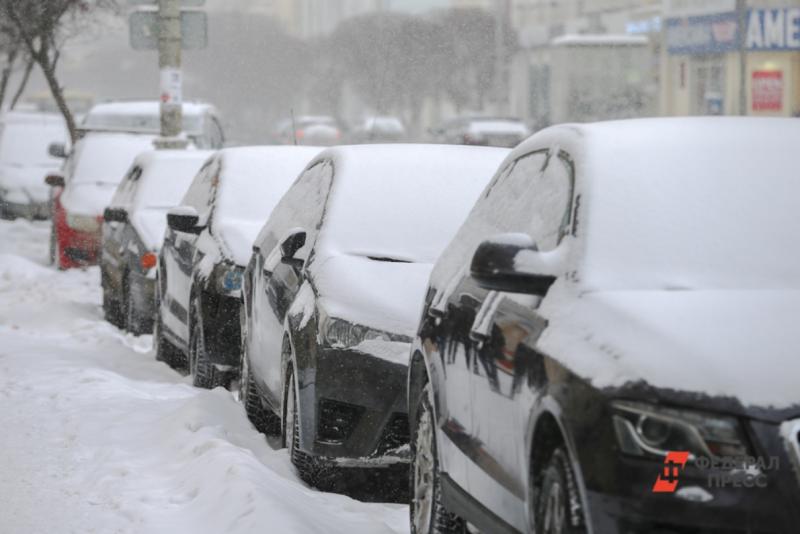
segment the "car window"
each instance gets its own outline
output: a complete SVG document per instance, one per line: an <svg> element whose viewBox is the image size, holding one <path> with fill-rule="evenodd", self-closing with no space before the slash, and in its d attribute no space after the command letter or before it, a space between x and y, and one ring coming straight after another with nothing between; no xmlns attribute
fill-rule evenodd
<svg viewBox="0 0 800 534"><path fill-rule="evenodd" d="M308 259L319 229L333 177L333 165L328 161L318 163L303 172L275 209L259 239L262 244L262 250L267 254L279 244L280 240L284 239L293 228L302 228L307 232L306 244L297 254L297 258Z"/></svg>
<svg viewBox="0 0 800 534"><path fill-rule="evenodd" d="M132 206L138 184L143 172L140 165L134 165L129 171L116 191L110 205L116 207L127 207Z"/></svg>
<svg viewBox="0 0 800 534"><path fill-rule="evenodd" d="M182 201L182 205L194 207L197 211L201 222L207 221L211 211L219 178L219 164L216 158L206 163L201 169L188 190Z"/></svg>

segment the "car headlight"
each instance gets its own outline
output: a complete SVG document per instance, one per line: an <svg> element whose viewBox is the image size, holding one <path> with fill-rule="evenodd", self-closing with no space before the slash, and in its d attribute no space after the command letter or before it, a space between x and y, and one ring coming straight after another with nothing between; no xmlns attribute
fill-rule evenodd
<svg viewBox="0 0 800 534"><path fill-rule="evenodd" d="M618 442L622 451L629 454L662 458L670 451L689 451L690 458L705 457L719 457L742 456L748 454L749 449L737 418L695 411L668 408L637 402L620 401L612 403L614 411L613 421Z"/></svg>
<svg viewBox="0 0 800 534"><path fill-rule="evenodd" d="M221 294L236 297L241 294L244 268L230 263L220 263L214 269L212 275L216 289Z"/></svg>
<svg viewBox="0 0 800 534"><path fill-rule="evenodd" d="M321 331L325 342L332 347L355 347L365 341L378 340L387 341L410 342L409 337L375 329L366 326L353 323L344 319L324 317L321 322Z"/></svg>
<svg viewBox="0 0 800 534"><path fill-rule="evenodd" d="M101 231L102 219L95 216L81 215L67 213L66 218L67 225L71 228L75 230L87 233L95 233Z"/></svg>

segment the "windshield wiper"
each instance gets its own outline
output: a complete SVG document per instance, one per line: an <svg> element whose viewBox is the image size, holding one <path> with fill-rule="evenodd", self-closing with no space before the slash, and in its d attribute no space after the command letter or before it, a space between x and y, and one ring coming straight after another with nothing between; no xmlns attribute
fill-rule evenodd
<svg viewBox="0 0 800 534"><path fill-rule="evenodd" d="M393 258L391 257L386 257L368 256L368 259L375 261L383 262L398 263L402 263L409 264L414 262L404 259Z"/></svg>

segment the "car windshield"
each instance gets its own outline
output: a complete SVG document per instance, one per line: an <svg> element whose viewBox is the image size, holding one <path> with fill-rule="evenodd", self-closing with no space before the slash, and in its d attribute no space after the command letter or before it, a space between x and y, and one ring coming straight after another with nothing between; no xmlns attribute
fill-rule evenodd
<svg viewBox="0 0 800 534"><path fill-rule="evenodd" d="M418 146L412 149L383 146L359 150L354 148L344 154L339 162L335 162L334 184L320 239L323 248L376 259L397 260L408 262L433 263L457 230L471 207L471 201L477 197L508 152L503 149L479 149L475 151L459 147Z"/></svg>
<svg viewBox="0 0 800 534"><path fill-rule="evenodd" d="M83 128L90 130L128 131L150 133L158 133L160 129L160 117L157 113L158 108L153 106L154 113L134 113L123 111L114 111L90 113L83 124ZM190 134L203 133L203 116L187 114L183 118L183 130Z"/></svg>
<svg viewBox="0 0 800 534"><path fill-rule="evenodd" d="M202 165L212 153L204 151L197 151L196 153L182 154L173 158L159 158L144 167L135 195L134 203L137 208L154 209L168 209L178 204Z"/></svg>
<svg viewBox="0 0 800 534"><path fill-rule="evenodd" d="M604 289L800 289L800 253L794 243L800 243L800 182L795 171L800 165L800 157L795 147L798 130L793 121L734 123L719 129L715 120L687 122L677 121L665 127L636 122L598 127L592 139L594 156L584 164L593 170L592 199L578 222L588 227L586 263L583 284ZM746 136L749 146L733 153L728 149ZM598 154L614 154L614 158L599 167Z"/></svg>
<svg viewBox="0 0 800 534"><path fill-rule="evenodd" d="M22 166L23 165L44 165L49 166L58 165L60 160L49 155L48 148L51 143L62 143L66 141L67 133L65 127L58 123L47 122L15 123L4 124L0 129L0 163Z"/></svg>
<svg viewBox="0 0 800 534"><path fill-rule="evenodd" d="M97 183L108 184L117 184L121 182L137 154L153 149L153 137L144 135L90 133L79 142L76 148L76 153L72 156L74 168L72 174L67 177L71 185L77 185Z"/></svg>

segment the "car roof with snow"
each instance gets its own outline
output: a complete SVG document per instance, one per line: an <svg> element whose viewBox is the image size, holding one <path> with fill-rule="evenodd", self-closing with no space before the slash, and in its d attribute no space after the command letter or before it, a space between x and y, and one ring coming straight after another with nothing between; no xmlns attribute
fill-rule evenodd
<svg viewBox="0 0 800 534"><path fill-rule="evenodd" d="M15 111L10 111L0 115L0 123L7 124L32 124L61 125L65 122L62 115L54 113Z"/></svg>
<svg viewBox="0 0 800 534"><path fill-rule="evenodd" d="M367 145L334 147L319 155L315 161L332 161L335 171L325 222L320 233L320 242L346 253L358 255L381 255L419 263L433 263L459 226L479 195L509 151L505 149L479 147L399 144L395 145Z"/></svg>
<svg viewBox="0 0 800 534"><path fill-rule="evenodd" d="M306 166L322 149L308 146L260 146L256 147L239 147L220 150L217 157L221 164L214 214L214 223L233 260L240 264L246 264L252 251L252 244L272 211Z"/></svg>
<svg viewBox="0 0 800 534"><path fill-rule="evenodd" d="M122 101L97 104L89 111L80 127L83 130L127 131L149 133L160 133L160 102L154 101ZM194 133L200 132L203 126L202 121L205 115L210 114L216 116L218 111L211 104L199 102L186 102L182 105L184 122L184 128L187 132Z"/></svg>
<svg viewBox="0 0 800 534"><path fill-rule="evenodd" d="M800 287L800 251L788 244L800 242L800 224L796 223L800 207L800 181L795 177L800 160L796 145L800 135L800 121L795 119L714 117L644 119L588 124L568 124L545 129L519 145L509 157L510 161L535 151L556 148L567 153L575 171L576 194L581 196L577 225L586 232L582 252L582 285L605 289L638 289L672 287L703 288Z"/></svg>
<svg viewBox="0 0 800 534"><path fill-rule="evenodd" d="M202 166L214 152L197 150L151 150L140 154L135 158L125 179L119 186L111 203L112 207L123 207L130 211L141 209L167 209L177 205Z"/></svg>

